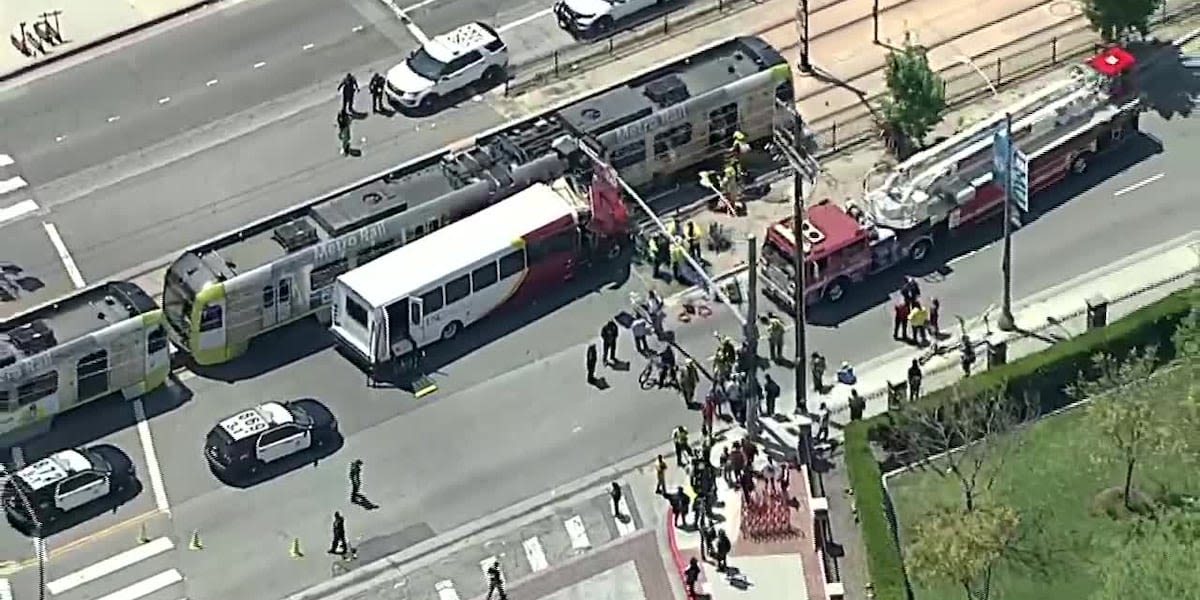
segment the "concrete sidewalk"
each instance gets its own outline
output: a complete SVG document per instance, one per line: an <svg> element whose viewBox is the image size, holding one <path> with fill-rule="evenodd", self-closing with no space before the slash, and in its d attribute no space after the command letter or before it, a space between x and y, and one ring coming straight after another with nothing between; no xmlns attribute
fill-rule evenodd
<svg viewBox="0 0 1200 600"><path fill-rule="evenodd" d="M0 55L0 81L13 78L43 65L92 48L185 14L226 1L222 0L21 0L0 3L0 25L8 35L8 42ZM56 31L60 39L38 33L48 33L43 21Z"/></svg>

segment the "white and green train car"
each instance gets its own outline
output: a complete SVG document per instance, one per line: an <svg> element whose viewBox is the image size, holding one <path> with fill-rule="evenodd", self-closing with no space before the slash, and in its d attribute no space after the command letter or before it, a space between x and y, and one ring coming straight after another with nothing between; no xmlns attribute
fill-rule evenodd
<svg viewBox="0 0 1200 600"><path fill-rule="evenodd" d="M70 296L18 315L0 324L0 435L54 416L116 392L131 400L164 385L170 371L170 357L163 313L152 297L131 282L113 282L81 290Z"/></svg>

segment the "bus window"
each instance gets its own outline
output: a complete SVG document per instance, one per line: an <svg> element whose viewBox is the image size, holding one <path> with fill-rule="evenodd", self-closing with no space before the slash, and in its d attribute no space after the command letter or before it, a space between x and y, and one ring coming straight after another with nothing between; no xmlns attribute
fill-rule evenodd
<svg viewBox="0 0 1200 600"><path fill-rule="evenodd" d="M160 324L148 334L148 353L153 353L158 352L166 348L167 340L165 330Z"/></svg>
<svg viewBox="0 0 1200 600"><path fill-rule="evenodd" d="M208 305L203 308L200 317L199 330L203 332L215 330L221 328L223 324L223 308L219 305Z"/></svg>
<svg viewBox="0 0 1200 600"><path fill-rule="evenodd" d="M656 159L660 159L668 154L673 149L690 143L692 139L692 126L689 122L678 126L663 132L659 133L654 136L654 153Z"/></svg>
<svg viewBox="0 0 1200 600"><path fill-rule="evenodd" d="M736 103L731 103L709 112L709 132L708 145L713 148L731 144L733 136L738 126L738 108Z"/></svg>
<svg viewBox="0 0 1200 600"><path fill-rule="evenodd" d="M53 371L38 376L31 381L18 387L17 394L18 406L25 406L33 403L45 397L56 393L58 389L58 379L57 372Z"/></svg>
<svg viewBox="0 0 1200 600"><path fill-rule="evenodd" d="M262 304L264 308L270 308L274 306L275 302L274 286L267 285L262 288Z"/></svg>
<svg viewBox="0 0 1200 600"><path fill-rule="evenodd" d="M471 291L470 275L464 275L447 283L444 288L445 294L445 304L450 305L468 296Z"/></svg>
<svg viewBox="0 0 1200 600"><path fill-rule="evenodd" d="M646 161L646 145L644 140L640 140L621 147L616 148L612 153L610 157L610 163L614 168L619 169L626 168L640 163Z"/></svg>
<svg viewBox="0 0 1200 600"><path fill-rule="evenodd" d="M425 293L420 296L424 309L425 317L441 309L444 306L442 288L438 287Z"/></svg>
<svg viewBox="0 0 1200 600"><path fill-rule="evenodd" d="M352 298L346 296L346 311L348 316L357 323L363 327L367 327L367 320L368 316L365 308Z"/></svg>
<svg viewBox="0 0 1200 600"><path fill-rule="evenodd" d="M472 290L475 292L495 284L499 279L497 266L494 261L474 270L471 275L472 285Z"/></svg>
<svg viewBox="0 0 1200 600"><path fill-rule="evenodd" d="M499 275L500 279L506 279L524 270L526 265L524 248L512 252L500 258L499 263Z"/></svg>
<svg viewBox="0 0 1200 600"><path fill-rule="evenodd" d="M416 303L410 304L410 316L412 325L420 326L422 318L422 313L420 305Z"/></svg>
<svg viewBox="0 0 1200 600"><path fill-rule="evenodd" d="M576 234L574 230L564 230L547 238L531 241L527 248L529 264L538 264L547 258L559 255L565 252L574 252L576 241Z"/></svg>

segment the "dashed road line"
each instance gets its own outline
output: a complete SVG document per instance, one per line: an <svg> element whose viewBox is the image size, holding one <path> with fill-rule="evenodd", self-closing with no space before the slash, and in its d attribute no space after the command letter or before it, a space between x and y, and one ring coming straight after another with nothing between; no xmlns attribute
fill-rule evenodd
<svg viewBox="0 0 1200 600"><path fill-rule="evenodd" d="M212 79L208 81L205 83L206 87L211 87L216 85L220 82L219 81L218 79Z"/></svg>
<svg viewBox="0 0 1200 600"><path fill-rule="evenodd" d="M522 26L552 14L554 9L548 8L539 11L496 28L497 33L504 33L508 31Z"/></svg>
<svg viewBox="0 0 1200 600"><path fill-rule="evenodd" d="M1155 182L1164 177L1166 173L1159 173L1114 192L1114 196L1118 197L1130 192L1132 192Z"/></svg>
<svg viewBox="0 0 1200 600"><path fill-rule="evenodd" d="M310 43L306 43L308 44L303 45L301 49L304 51L310 50L314 48L316 44Z"/></svg>
<svg viewBox="0 0 1200 600"><path fill-rule="evenodd" d="M116 122L120 120L120 115L115 115L107 118L107 123L112 123Z"/></svg>
<svg viewBox="0 0 1200 600"><path fill-rule="evenodd" d="M162 105L170 102L172 100L171 99L168 95L167 97L163 97L158 100L158 104Z"/></svg>
<svg viewBox="0 0 1200 600"><path fill-rule="evenodd" d="M44 221L43 226L49 238L65 268L72 282L77 289L85 287L85 282L78 268L70 254L55 225Z"/></svg>
<svg viewBox="0 0 1200 600"><path fill-rule="evenodd" d="M253 66L253 69L260 69L266 66L267 63L264 61L258 61L260 62L256 62Z"/></svg>

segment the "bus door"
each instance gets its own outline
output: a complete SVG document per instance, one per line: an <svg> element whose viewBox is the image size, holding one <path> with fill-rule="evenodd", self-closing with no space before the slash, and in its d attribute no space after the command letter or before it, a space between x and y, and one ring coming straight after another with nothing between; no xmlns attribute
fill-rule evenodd
<svg viewBox="0 0 1200 600"><path fill-rule="evenodd" d="M294 275L290 274L284 274L279 276L276 282L276 318L279 323L288 321L292 316L293 311L292 307L293 303Z"/></svg>
<svg viewBox="0 0 1200 600"><path fill-rule="evenodd" d="M425 323L423 301L418 297L413 296L408 299L410 319L409 326L409 336L413 341L415 348L419 348L426 345L427 336L425 330L424 321Z"/></svg>

